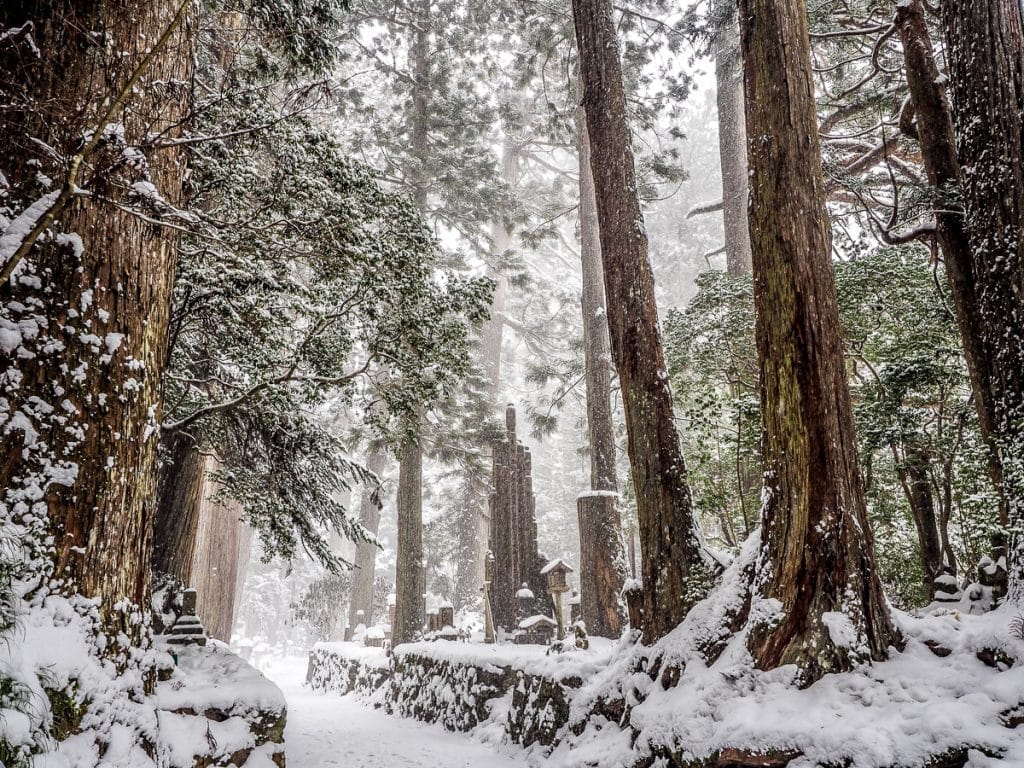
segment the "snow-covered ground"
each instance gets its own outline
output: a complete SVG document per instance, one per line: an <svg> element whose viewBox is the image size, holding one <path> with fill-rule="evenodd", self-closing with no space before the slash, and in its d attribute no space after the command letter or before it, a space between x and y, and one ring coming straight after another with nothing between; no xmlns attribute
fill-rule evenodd
<svg viewBox="0 0 1024 768"><path fill-rule="evenodd" d="M306 659L291 657L269 661L264 671L284 692L288 707L285 742L288 765L300 768L522 768L522 763L497 753L466 735L448 732L439 726L392 716L356 701L354 697L315 693L303 686L306 670Z"/></svg>

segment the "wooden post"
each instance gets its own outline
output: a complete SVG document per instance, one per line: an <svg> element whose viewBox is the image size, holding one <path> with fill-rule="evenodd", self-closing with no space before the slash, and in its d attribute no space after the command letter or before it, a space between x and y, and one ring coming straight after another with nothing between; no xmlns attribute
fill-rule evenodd
<svg viewBox="0 0 1024 768"><path fill-rule="evenodd" d="M581 613L589 634L617 639L621 634L623 623L622 607L619 598L625 579L624 547L621 535L617 494L608 492L592 492L582 494L577 498L580 544L580 581Z"/></svg>

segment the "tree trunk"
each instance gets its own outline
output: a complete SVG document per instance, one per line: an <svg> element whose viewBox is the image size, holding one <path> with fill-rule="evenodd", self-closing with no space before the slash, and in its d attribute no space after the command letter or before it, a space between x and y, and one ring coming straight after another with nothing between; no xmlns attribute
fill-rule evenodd
<svg viewBox="0 0 1024 768"><path fill-rule="evenodd" d="M489 536L488 491L486 479L468 468L463 485L463 503L458 522L458 544L456 556L456 574L453 599L456 609L469 604L477 598L484 576L484 560ZM487 377L488 393L494 406L498 405L501 377L502 344L504 333L509 281L504 268L505 254L512 245L512 236L508 223L501 220L495 220L491 227L493 263L488 275L496 282L489 317L483 329L481 344L482 363ZM515 187L519 174L519 151L510 135L505 135L502 153L502 180L511 188Z"/></svg>
<svg viewBox="0 0 1024 768"><path fill-rule="evenodd" d="M655 302L653 278L648 257L647 236L639 203L618 46L610 0L574 0L573 9L583 88L583 103L592 152L591 163L597 206L611 342L623 398L629 453L638 508L644 592L644 641L650 643L678 625L692 606L708 592L715 566L704 546L693 512L686 472L675 424Z"/></svg>
<svg viewBox="0 0 1024 768"><path fill-rule="evenodd" d="M186 586L191 586L193 561L195 557L197 537L203 494L206 460L190 436L172 432L163 438L164 460L158 471L157 509L153 543L152 566L154 571L174 576Z"/></svg>
<svg viewBox="0 0 1024 768"><path fill-rule="evenodd" d="M762 448L765 484L762 514L762 552L755 587L754 624L747 644L756 662L763 670L796 663L804 684L870 659L883 659L897 637L874 565L873 545L862 488L831 263L831 241L820 159L806 12L803 0L740 0L740 19L746 90L747 135L759 137L748 144L751 185L750 233L752 243L757 345L761 376Z"/></svg>
<svg viewBox="0 0 1024 768"><path fill-rule="evenodd" d="M591 164L591 153L584 108L580 105L575 112L577 149L579 164L579 217L582 272L582 302L588 436L591 462L591 490L618 491L617 482L614 426L612 417L611 376L611 353L603 279L603 268L597 208Z"/></svg>
<svg viewBox="0 0 1024 768"><path fill-rule="evenodd" d="M989 447L988 460L989 474L1002 499L999 517L1003 524L1007 524L1007 507L1002 493L1003 473L995 443L994 363L982 332L983 323L979 281L967 229L961 186L961 169L957 153L952 111L942 84L944 79L937 64L923 8L919 0L897 6L896 21L903 46L907 80L916 118L912 132L920 145L925 168L934 198L936 237L941 250L966 360L982 433Z"/></svg>
<svg viewBox="0 0 1024 768"><path fill-rule="evenodd" d="M50 204L57 204L56 190L76 190L54 215L61 236L41 237L2 286L0 369L4 449L0 456L0 479L9 509L18 510L24 502L36 521L48 520L54 535L58 576L85 594L102 598L101 612L109 628L116 628L115 604L122 601L145 606L149 582L152 529L155 510L157 429L162 409L161 377L166 363L166 341L177 240L174 231L147 223L103 200L143 179L139 163L125 163L120 142L144 148L147 134L179 135L188 91L169 84L189 81L192 58L182 33L183 6L174 0L88 2L29 2L7 5L5 29L32 21L33 46L13 38L0 61L5 96L0 119L0 167L16 198L38 199L37 171L55 180ZM180 201L184 154L179 148L148 152L146 177L172 206ZM125 86L164 31L169 32L132 89ZM54 160L50 146L63 158L79 158L78 167ZM84 156L93 136L109 136ZM13 267L10 250L4 268Z"/></svg>
<svg viewBox="0 0 1024 768"><path fill-rule="evenodd" d="M589 634L616 639L622 634L623 620L623 608L620 598L624 583L625 561L617 494L598 492L594 494L582 494L577 500L580 537L580 587L581 615Z"/></svg>
<svg viewBox="0 0 1024 768"><path fill-rule="evenodd" d="M396 594L395 624L392 630L392 646L414 641L421 636L424 623L424 600L425 588L423 562L422 527L422 452L419 445L411 441L406 441L401 448L398 489L396 504L398 519L397 531Z"/></svg>
<svg viewBox="0 0 1024 768"><path fill-rule="evenodd" d="M220 487L209 475L216 471L216 461L207 457L207 470L192 572L192 585L197 591L197 609L207 633L218 640L229 642L233 631L236 603L241 531L241 507L234 501L224 504L213 500Z"/></svg>
<svg viewBox="0 0 1024 768"><path fill-rule="evenodd" d="M591 164L591 152L584 108L580 105L575 112L577 149L579 165L579 217L582 270L582 303L588 437L591 463L591 490L605 493L594 496L583 495L577 500L580 544L580 582L581 614L589 634L614 638L622 635L623 613L620 597L626 575L626 566L617 491L616 458L611 389L611 355L603 279L603 268L597 208Z"/></svg>
<svg viewBox="0 0 1024 768"><path fill-rule="evenodd" d="M942 14L956 131L956 143L970 260L956 268L974 279L978 322L969 329L973 345L980 353L978 362L991 370L980 379L979 402L984 414L982 420L999 465L1002 495L1006 505L1005 517L1013 534L1008 554L1009 598L1015 602L1024 601L1024 537L1019 530L1024 521L1024 236L1024 11L1019 0L993 0L967 3L942 0Z"/></svg>
<svg viewBox="0 0 1024 768"><path fill-rule="evenodd" d="M918 449L908 449L903 463L897 469L914 521L918 537L924 587L929 600L934 599L935 587L935 579L944 574L946 564L943 557L943 544L939 529L939 521L936 512L929 471L930 460L927 454Z"/></svg>
<svg viewBox="0 0 1024 768"><path fill-rule="evenodd" d="M356 613L363 610L365 622L369 625L371 619L376 558L378 546L369 542L361 542L357 548L355 559L355 569L352 576L348 616L349 631L357 625ZM381 508L374 496L379 487L363 486L360 498L359 522L370 534L377 535L381 516ZM386 466L387 456L382 450L371 449L366 458L366 467L380 478Z"/></svg>
<svg viewBox="0 0 1024 768"><path fill-rule="evenodd" d="M735 3L719 2L722 19L712 43L715 58L720 156L722 179L723 219L727 265L727 271L734 276L751 272L751 249L749 229L747 220L748 180L742 63L740 53L738 24Z"/></svg>

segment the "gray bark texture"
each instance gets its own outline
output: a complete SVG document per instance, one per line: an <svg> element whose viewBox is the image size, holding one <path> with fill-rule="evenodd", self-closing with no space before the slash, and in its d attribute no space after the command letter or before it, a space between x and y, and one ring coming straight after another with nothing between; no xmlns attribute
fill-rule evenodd
<svg viewBox="0 0 1024 768"><path fill-rule="evenodd" d="M422 451L419 445L408 440L402 446L399 458L399 478L396 504L398 519L397 531L396 594L395 622L392 628L392 646L414 641L422 635L425 620L424 605L425 584L423 562L422 523Z"/></svg>
<svg viewBox="0 0 1024 768"><path fill-rule="evenodd" d="M750 272L752 261L747 209L749 191L746 146L746 134L742 63L740 54L739 33L735 3L721 3L726 18L712 41L715 61L719 135L719 148L722 178L723 202L722 208L727 264L729 274L745 274Z"/></svg>
<svg viewBox="0 0 1024 768"><path fill-rule="evenodd" d="M360 542L357 547L355 558L355 569L352 574L348 616L348 625L350 632L357 624L356 613L361 610L368 625L371 621L375 567L378 546L369 542ZM375 487L364 486L360 495L359 522L367 531L374 535L378 534L381 515L381 509L374 497ZM366 456L366 468L379 477L386 467L387 454L380 450L371 450Z"/></svg>

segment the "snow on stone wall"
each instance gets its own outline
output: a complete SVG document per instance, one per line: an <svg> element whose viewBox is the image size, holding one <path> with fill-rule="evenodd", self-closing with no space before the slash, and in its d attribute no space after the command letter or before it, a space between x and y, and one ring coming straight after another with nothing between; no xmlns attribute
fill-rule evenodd
<svg viewBox="0 0 1024 768"><path fill-rule="evenodd" d="M402 645L389 661L379 649L371 651L352 643L320 643L310 655L309 681L314 690L352 693L401 716L437 723L452 731L468 731L484 725L499 727L504 739L524 745L552 746L569 721L572 692L590 675L607 663L615 644L599 640L590 651L548 655L544 646L482 645L443 641Z"/></svg>
<svg viewBox="0 0 1024 768"><path fill-rule="evenodd" d="M378 650L374 658L339 660L345 649L318 650L313 659L313 679L331 680L330 668L347 678L333 689L356 690L374 705L404 716L437 723L492 743L517 743L527 746L527 764L547 768L630 768L641 764L675 768L721 768L843 766L847 768L989 768L1024 765L1024 644L1011 609L972 617L952 610L917 617L895 612L906 645L887 661L829 676L806 689L794 684L792 667L762 672L752 664L742 632L729 636L711 664L702 653L724 622L721 606L730 601L721 593L696 609L683 625L651 647L624 642L601 651L545 655L543 647L436 642L400 646L390 661Z"/></svg>
<svg viewBox="0 0 1024 768"><path fill-rule="evenodd" d="M211 768L215 766L267 766L271 764L285 768L284 736L286 706L284 696L276 685L221 643L211 641L204 647L194 645L162 648L177 655L176 663L158 684L155 695L161 743L167 768Z"/></svg>

